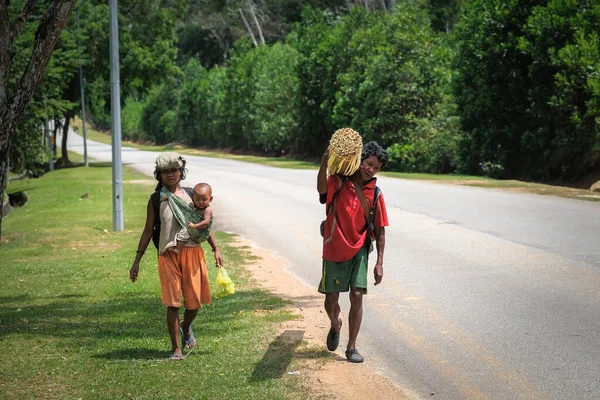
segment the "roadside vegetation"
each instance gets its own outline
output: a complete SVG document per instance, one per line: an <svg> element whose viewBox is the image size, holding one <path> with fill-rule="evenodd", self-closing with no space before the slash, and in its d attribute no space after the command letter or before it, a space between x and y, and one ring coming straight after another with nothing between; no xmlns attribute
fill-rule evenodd
<svg viewBox="0 0 600 400"><path fill-rule="evenodd" d="M42 178L17 181L10 185L8 192L26 191L29 201L25 206L14 210L4 221L6 229L2 239L0 278L0 340L3 344L0 371L0 399L61 399L152 398L171 399L192 398L215 399L306 399L310 396L299 388L298 376L286 374L298 368L297 359L326 359L327 355L319 349L298 348L299 343L284 343L276 339L279 323L296 318L286 302L259 288L242 267L253 259L248 249L234 245L236 236L217 232L229 272L236 285L236 294L214 300L201 310L194 326L198 344L194 352L181 362L168 362L170 344L165 324L165 309L161 304L155 252L151 244L142 261L139 281L134 284L129 281L128 273L145 219L145 205L154 183L146 177L123 169L125 232L112 232L111 168L103 163L91 163L89 168L64 168L45 174ZM212 288L216 275L216 270L209 257L208 262ZM70 153L73 160L79 163L80 159Z"/></svg>
<svg viewBox="0 0 600 400"><path fill-rule="evenodd" d="M566 186L552 185L514 180L504 180L475 175L414 173L387 171L383 171L378 175L404 179L427 181L433 183L449 184L507 190L542 195L550 195L567 198L591 201L600 201L600 193L595 193L585 189L580 189ZM282 168L305 169L318 169L318 163L296 160L292 158L282 157L270 157L246 155L238 155L223 151L191 148L178 144L174 144L162 146L125 141L122 146L133 147L143 150L160 151L175 151L188 155L194 155L206 157L213 157L230 159ZM99 131L88 125L86 129L88 139L101 143L110 144L110 133L106 131ZM74 131L81 133L81 120L76 118L73 122Z"/></svg>
<svg viewBox="0 0 600 400"><path fill-rule="evenodd" d="M318 160L334 131L347 125L360 132L365 141L376 140L391 153L388 171L472 176L590 187L600 170L600 35L600 5L590 0L551 0L527 2L512 0L322 0L300 1L279 0L214 2L122 0L119 4L121 64L122 138L138 143L164 146L176 142L187 148L227 149L236 154L250 154L277 158L283 150L291 159ZM52 118L67 127L80 111L78 65L84 65L87 115L95 128L110 129L110 83L108 79L108 7L105 1L89 0L80 3L80 23L72 16L51 59L46 75L18 129L11 146L10 165L16 173L42 158L38 121ZM33 41L33 16L16 42L17 54L13 69L24 69ZM10 2L10 16L17 16L23 0ZM69 159L65 150L58 156ZM44 6L31 12L41 14Z"/></svg>

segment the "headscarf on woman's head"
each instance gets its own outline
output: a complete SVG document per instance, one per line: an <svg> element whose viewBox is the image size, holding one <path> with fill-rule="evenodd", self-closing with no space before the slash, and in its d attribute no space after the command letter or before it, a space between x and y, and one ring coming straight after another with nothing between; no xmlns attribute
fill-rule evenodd
<svg viewBox="0 0 600 400"><path fill-rule="evenodd" d="M156 158L154 175L155 179L159 182L157 186L156 190L162 189L162 184L160 176L160 172L165 170L169 170L175 168L179 169L181 174L181 180L185 180L187 169L185 168L186 164L185 158L181 155L175 152L166 152L162 153Z"/></svg>
<svg viewBox="0 0 600 400"><path fill-rule="evenodd" d="M156 170L160 171L175 168L185 168L186 162L183 156L175 152L167 152L159 154L155 162L156 166Z"/></svg>

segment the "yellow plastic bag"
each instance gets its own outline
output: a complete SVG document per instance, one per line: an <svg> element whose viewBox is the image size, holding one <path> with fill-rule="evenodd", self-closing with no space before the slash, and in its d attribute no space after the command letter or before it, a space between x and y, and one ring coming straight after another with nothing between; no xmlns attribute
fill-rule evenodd
<svg viewBox="0 0 600 400"><path fill-rule="evenodd" d="M233 283L224 267L218 268L216 283L216 292L215 296L217 299L235 293L235 288Z"/></svg>

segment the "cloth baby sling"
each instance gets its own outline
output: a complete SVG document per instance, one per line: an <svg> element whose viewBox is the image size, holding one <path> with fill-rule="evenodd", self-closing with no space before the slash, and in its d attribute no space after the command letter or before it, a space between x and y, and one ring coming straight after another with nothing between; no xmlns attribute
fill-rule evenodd
<svg viewBox="0 0 600 400"><path fill-rule="evenodd" d="M157 191L150 197L155 211L155 223L153 235L153 242L158 249L160 234L160 218L159 214L160 206L160 202L166 199L173 214L181 227L185 228L190 236L190 240L199 243L207 240L210 235L210 230L212 226L212 216L208 227L200 230L187 227L189 222L198 223L204 220L204 213L193 206L193 203L188 203L178 196L172 193L163 187L160 191ZM190 197L193 197L192 189L187 187L182 187Z"/></svg>

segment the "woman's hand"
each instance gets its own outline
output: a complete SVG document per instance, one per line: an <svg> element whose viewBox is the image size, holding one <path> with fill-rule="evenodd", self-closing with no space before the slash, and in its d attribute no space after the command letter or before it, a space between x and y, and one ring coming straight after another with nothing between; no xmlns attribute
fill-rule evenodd
<svg viewBox="0 0 600 400"><path fill-rule="evenodd" d="M224 262L220 252L220 249L217 247L215 247L214 251L214 255L216 263L216 266L220 268L221 267L224 265Z"/></svg>
<svg viewBox="0 0 600 400"><path fill-rule="evenodd" d="M135 260L130 270L130 279L133 283L134 282L138 279L137 278L139 271L139 262Z"/></svg>

